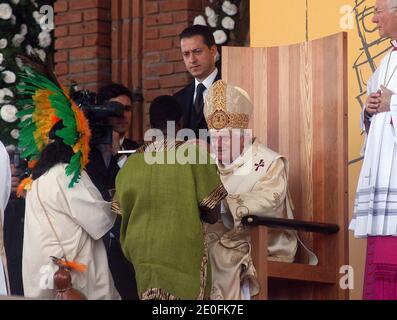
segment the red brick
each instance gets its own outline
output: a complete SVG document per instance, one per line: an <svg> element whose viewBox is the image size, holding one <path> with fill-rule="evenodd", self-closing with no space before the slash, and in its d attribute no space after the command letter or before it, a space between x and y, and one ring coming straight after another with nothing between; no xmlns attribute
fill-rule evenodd
<svg viewBox="0 0 397 320"><path fill-rule="evenodd" d="M110 14L109 10L108 10L96 8L94 9L89 9L84 11L84 21L99 20L111 21L110 20Z"/></svg>
<svg viewBox="0 0 397 320"><path fill-rule="evenodd" d="M84 36L84 46L88 47L89 46L99 45L100 46L110 46L111 42L110 36L103 34L92 34Z"/></svg>
<svg viewBox="0 0 397 320"><path fill-rule="evenodd" d="M132 17L135 18L141 18L142 16L142 10L143 12L142 3L144 1L133 1L133 8Z"/></svg>
<svg viewBox="0 0 397 320"><path fill-rule="evenodd" d="M163 77L160 80L160 87L163 88L172 88L176 86L180 86L187 85L190 81L190 79L188 75L186 74L179 74L175 75Z"/></svg>
<svg viewBox="0 0 397 320"><path fill-rule="evenodd" d="M88 34L93 33L110 33L111 30L110 23L101 22L95 21L87 21L89 22L85 22L78 24L74 24L69 26L69 33L72 35Z"/></svg>
<svg viewBox="0 0 397 320"><path fill-rule="evenodd" d="M145 76L156 76L169 75L173 73L173 65L170 63L160 63L162 64L154 65L146 65L145 70Z"/></svg>
<svg viewBox="0 0 397 320"><path fill-rule="evenodd" d="M144 17L144 24L147 26L151 26L162 25L171 24L173 21L173 17L171 13L167 13L165 14L161 14L150 16L148 16Z"/></svg>
<svg viewBox="0 0 397 320"><path fill-rule="evenodd" d="M159 29L157 28L152 28L150 29L146 28L144 33L145 35L145 39L150 40L154 39L158 39L159 37Z"/></svg>
<svg viewBox="0 0 397 320"><path fill-rule="evenodd" d="M177 62L173 64L174 72L174 73L187 72L186 67L183 61L179 62Z"/></svg>
<svg viewBox="0 0 397 320"><path fill-rule="evenodd" d="M146 90L144 95L144 99L146 102L150 102L152 101L159 96L168 94L168 90L160 89L154 89L152 90Z"/></svg>
<svg viewBox="0 0 397 320"><path fill-rule="evenodd" d="M66 87L69 87L71 83L71 81L68 74L67 76L63 75L65 76L58 76L57 79L60 83Z"/></svg>
<svg viewBox="0 0 397 320"><path fill-rule="evenodd" d="M132 1L128 0L121 0L121 19L129 19L130 17L131 8L130 8Z"/></svg>
<svg viewBox="0 0 397 320"><path fill-rule="evenodd" d="M62 25L64 26L57 26L54 31L54 34L56 38L66 36L68 33L68 26L66 25Z"/></svg>
<svg viewBox="0 0 397 320"><path fill-rule="evenodd" d="M69 73L79 73L84 72L84 64L82 62L79 62L75 63L70 63L69 66Z"/></svg>
<svg viewBox="0 0 397 320"><path fill-rule="evenodd" d="M68 51L64 50L60 51L55 52L54 59L54 61L55 63L67 61L68 57Z"/></svg>
<svg viewBox="0 0 397 320"><path fill-rule="evenodd" d="M55 49L66 49L82 47L83 45L83 37L81 36L69 36L65 37L57 38L55 42Z"/></svg>
<svg viewBox="0 0 397 320"><path fill-rule="evenodd" d="M168 26L164 26L160 28L160 38L168 37L173 36L179 36L179 35L185 28L186 27L185 24L175 24ZM179 43L179 39L178 37L178 41Z"/></svg>
<svg viewBox="0 0 397 320"><path fill-rule="evenodd" d="M98 47L94 46L92 47L86 47L81 48L73 49L70 50L70 60L72 61L76 60L93 59L98 57Z"/></svg>
<svg viewBox="0 0 397 320"><path fill-rule="evenodd" d="M110 81L110 74L106 73L96 72L85 73L87 72L79 74L71 75L70 78L75 81L79 84L86 83L93 83L103 81Z"/></svg>
<svg viewBox="0 0 397 320"><path fill-rule="evenodd" d="M179 48L180 50L180 41L179 37L174 37L173 40L173 47L175 48Z"/></svg>
<svg viewBox="0 0 397 320"><path fill-rule="evenodd" d="M119 1L111 1L111 19L113 22L120 19L120 5Z"/></svg>
<svg viewBox="0 0 397 320"><path fill-rule="evenodd" d="M67 63L63 62L64 63L57 63L55 67L55 71L56 75L60 75L58 76L64 75L68 73L68 67Z"/></svg>
<svg viewBox="0 0 397 320"><path fill-rule="evenodd" d="M143 81L143 85L145 89L155 89L159 88L159 81L155 79L146 79Z"/></svg>
<svg viewBox="0 0 397 320"><path fill-rule="evenodd" d="M146 15L153 14L155 14L159 12L159 7L157 2L151 2L145 1L144 6L144 11Z"/></svg>
<svg viewBox="0 0 397 320"><path fill-rule="evenodd" d="M65 12L67 11L68 7L68 2L66 1L56 1L54 5L54 10L56 13Z"/></svg>
<svg viewBox="0 0 397 320"><path fill-rule="evenodd" d="M69 10L77 10L93 8L104 8L109 9L111 4L110 3L111 0L70 0L69 5Z"/></svg>
<svg viewBox="0 0 397 320"><path fill-rule="evenodd" d="M147 51L159 51L163 50L170 49L174 46L173 45L172 39L159 39L157 40L145 40L144 43L144 49Z"/></svg>
<svg viewBox="0 0 397 320"><path fill-rule="evenodd" d="M181 50L177 49L173 49L173 50L165 52L164 54L165 56L165 61L170 62L174 62L183 60Z"/></svg>
<svg viewBox="0 0 397 320"><path fill-rule="evenodd" d="M105 60L100 60L94 59L96 60L84 62L84 71L87 72L92 71L99 70L102 72L110 72L110 62Z"/></svg>
<svg viewBox="0 0 397 320"><path fill-rule="evenodd" d="M200 14L201 13L198 13L190 11L182 11L178 12L175 12L173 15L173 19L175 23L182 22L186 22L185 28L186 27L188 27L193 21L196 16Z"/></svg>
<svg viewBox="0 0 397 320"><path fill-rule="evenodd" d="M188 0L164 0L160 5L160 11L165 12L181 10L185 10L190 9Z"/></svg>
<svg viewBox="0 0 397 320"><path fill-rule="evenodd" d="M59 25L68 24L78 23L82 21L82 13L80 12L68 11L70 12L59 14L58 13L55 17L55 24L57 28Z"/></svg>
<svg viewBox="0 0 397 320"><path fill-rule="evenodd" d="M144 64L156 63L160 62L161 58L160 53L149 53L144 55Z"/></svg>

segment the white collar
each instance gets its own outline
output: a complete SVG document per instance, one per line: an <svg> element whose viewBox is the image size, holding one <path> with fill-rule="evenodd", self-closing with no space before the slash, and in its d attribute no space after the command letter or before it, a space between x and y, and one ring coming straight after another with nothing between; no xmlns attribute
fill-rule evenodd
<svg viewBox="0 0 397 320"><path fill-rule="evenodd" d="M390 42L393 47L396 48L397 46L397 40L391 40Z"/></svg>
<svg viewBox="0 0 397 320"><path fill-rule="evenodd" d="M119 144L122 149L122 147L123 143L125 139L125 136L124 136L120 139L119 140Z"/></svg>
<svg viewBox="0 0 397 320"><path fill-rule="evenodd" d="M206 79L201 82L199 82L196 78L195 81L195 88L197 88L198 84L202 83L206 88L207 89L212 85L217 75L218 71L218 70L216 67L215 69Z"/></svg>

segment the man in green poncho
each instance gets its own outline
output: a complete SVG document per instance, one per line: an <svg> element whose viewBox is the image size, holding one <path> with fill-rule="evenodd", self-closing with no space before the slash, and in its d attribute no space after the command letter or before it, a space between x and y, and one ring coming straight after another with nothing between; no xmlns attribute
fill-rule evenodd
<svg viewBox="0 0 397 320"><path fill-rule="evenodd" d="M136 153L130 157L116 178L116 201L122 215L121 236L121 243L123 251L128 260L134 265L139 295L141 299L208 299L211 286L211 275L201 218L207 220L214 212L218 204L227 194L218 176L216 164L212 162L206 150L193 143L175 140L174 136L163 136L169 120L178 124L181 117L180 105L170 96L163 96L154 100L150 108L151 127L157 129L158 136L154 141L143 146Z"/></svg>

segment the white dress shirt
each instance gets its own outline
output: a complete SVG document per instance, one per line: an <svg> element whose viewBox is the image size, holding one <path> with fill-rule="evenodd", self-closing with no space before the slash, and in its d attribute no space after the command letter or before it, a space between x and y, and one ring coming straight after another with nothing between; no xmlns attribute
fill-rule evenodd
<svg viewBox="0 0 397 320"><path fill-rule="evenodd" d="M208 89L213 83L218 73L218 69L216 67L215 70L204 80L202 82L200 82L196 79L195 80L195 90L192 103L193 102L194 103L196 97L197 87L199 84L202 83L206 88L203 93L203 96L204 100L207 94L208 90Z"/></svg>

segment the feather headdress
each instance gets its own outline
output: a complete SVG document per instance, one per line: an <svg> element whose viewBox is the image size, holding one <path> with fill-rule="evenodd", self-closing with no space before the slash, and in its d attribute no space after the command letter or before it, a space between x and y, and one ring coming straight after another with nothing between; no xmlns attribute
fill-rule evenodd
<svg viewBox="0 0 397 320"><path fill-rule="evenodd" d="M60 85L55 76L44 66L31 58L23 57L26 67L19 75L20 80L17 86L20 98L18 105L23 109L16 114L21 119L20 128L19 145L23 150L22 157L27 158L29 163L29 168L33 170L42 151L50 142L49 134L54 125L62 120L63 127L55 132L55 135L62 139L63 143L72 147L74 154L66 168L66 174L72 177L69 187L73 187L79 180L81 172L88 163L89 145L91 134L88 121L83 113L71 98L68 90ZM21 182L19 192L28 187L31 183L31 178Z"/></svg>

